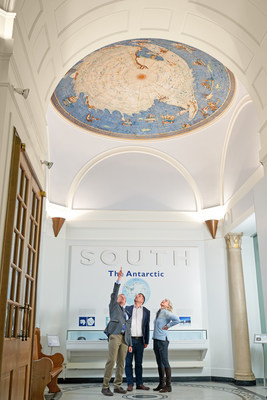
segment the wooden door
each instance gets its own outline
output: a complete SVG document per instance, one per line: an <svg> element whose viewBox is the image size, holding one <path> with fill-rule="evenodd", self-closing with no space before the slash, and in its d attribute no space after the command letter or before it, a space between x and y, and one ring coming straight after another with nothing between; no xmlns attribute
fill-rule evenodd
<svg viewBox="0 0 267 400"><path fill-rule="evenodd" d="M36 285L42 210L42 192L33 174L18 136L14 134L14 139L12 155L5 232L1 265L0 330L0 357L1 362L0 371L0 400L28 400L30 383L34 321L35 317Z"/></svg>

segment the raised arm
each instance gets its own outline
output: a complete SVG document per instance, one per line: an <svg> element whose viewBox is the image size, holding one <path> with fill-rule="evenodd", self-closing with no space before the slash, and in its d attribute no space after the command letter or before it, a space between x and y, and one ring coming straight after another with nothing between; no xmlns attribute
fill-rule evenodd
<svg viewBox="0 0 267 400"><path fill-rule="evenodd" d="M118 273L117 281L118 279L119 283L121 279L123 274L122 269L122 267L121 267Z"/></svg>
<svg viewBox="0 0 267 400"><path fill-rule="evenodd" d="M121 267L118 273L117 281L114 283L113 292L111 294L111 298L109 306L110 310L113 308L114 304L116 304L120 286L120 281L122 277L123 273L122 272L122 267Z"/></svg>

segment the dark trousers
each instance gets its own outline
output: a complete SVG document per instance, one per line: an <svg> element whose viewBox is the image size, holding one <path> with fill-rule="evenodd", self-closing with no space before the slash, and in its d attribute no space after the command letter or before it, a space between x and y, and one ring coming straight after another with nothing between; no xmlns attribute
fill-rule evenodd
<svg viewBox="0 0 267 400"><path fill-rule="evenodd" d="M169 341L167 340L164 341L162 340L153 339L153 348L155 355L158 367L161 368L170 368L170 365L168 359L168 351Z"/></svg>
<svg viewBox="0 0 267 400"><path fill-rule="evenodd" d="M125 365L125 371L127 383L128 385L133 384L133 357L135 361L135 369L136 385L142 385L143 383L142 371L142 367L144 348L143 339L142 337L137 339L136 340L133 336L132 339L132 353L127 353Z"/></svg>

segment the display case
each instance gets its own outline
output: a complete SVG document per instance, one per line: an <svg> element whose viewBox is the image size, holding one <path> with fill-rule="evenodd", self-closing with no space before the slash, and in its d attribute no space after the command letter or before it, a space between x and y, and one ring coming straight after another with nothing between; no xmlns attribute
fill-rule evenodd
<svg viewBox="0 0 267 400"><path fill-rule="evenodd" d="M107 337L103 330L83 330L67 330L67 342L82 341L86 341L100 343L98 342L103 340L107 342ZM168 332L168 334L170 341L181 341L187 340L185 341L200 340L207 340L207 330L180 330L171 328ZM150 341L152 340L153 334L153 330L150 330Z"/></svg>
<svg viewBox="0 0 267 400"><path fill-rule="evenodd" d="M103 350L107 349L107 345L108 339L105 333L101 330L67 330L67 338L66 347L68 351L75 351L73 350L80 351L89 350L94 351Z"/></svg>
<svg viewBox="0 0 267 400"><path fill-rule="evenodd" d="M67 359L67 368L80 369L100 369L104 368L107 356L108 344L108 339L102 330L68 330L66 339ZM173 368L203 368L204 364L204 360L208 349L207 330L171 329L168 332L170 342L169 347L169 358ZM153 352L153 332L151 329L150 334L150 342L144 353L144 357L143 368L156 368L155 359Z"/></svg>

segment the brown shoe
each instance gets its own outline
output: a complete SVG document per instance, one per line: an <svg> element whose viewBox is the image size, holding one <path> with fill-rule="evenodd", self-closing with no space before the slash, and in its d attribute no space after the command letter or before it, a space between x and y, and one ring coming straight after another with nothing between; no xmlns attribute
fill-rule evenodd
<svg viewBox="0 0 267 400"><path fill-rule="evenodd" d="M158 392L161 393L172 392L172 388L169 384L168 387L166 384L163 389L162 387L162 389Z"/></svg>
<svg viewBox="0 0 267 400"><path fill-rule="evenodd" d="M110 389L111 388L102 388L101 392L106 396L113 396L113 394Z"/></svg>
<svg viewBox="0 0 267 400"><path fill-rule="evenodd" d="M127 391L133 391L133 385L131 384L129 384L127 388Z"/></svg>
<svg viewBox="0 0 267 400"><path fill-rule="evenodd" d="M157 387L152 389L154 390L152 391L159 391L164 388L165 385L160 383L159 383Z"/></svg>
<svg viewBox="0 0 267 400"><path fill-rule="evenodd" d="M127 392L127 390L125 390L121 387L118 387L114 388L114 393L126 394Z"/></svg>
<svg viewBox="0 0 267 400"><path fill-rule="evenodd" d="M149 390L150 388L142 384L143 385L140 385L136 386L136 389L139 390Z"/></svg>

